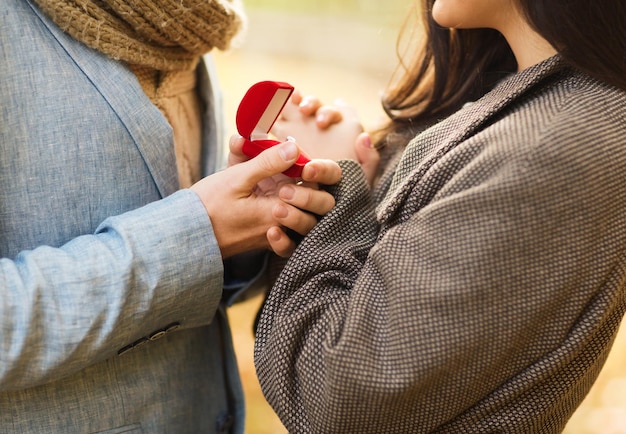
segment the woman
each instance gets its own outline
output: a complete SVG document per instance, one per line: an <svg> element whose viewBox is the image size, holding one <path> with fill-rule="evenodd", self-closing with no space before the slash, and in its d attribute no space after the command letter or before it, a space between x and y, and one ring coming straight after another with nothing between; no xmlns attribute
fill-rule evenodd
<svg viewBox="0 0 626 434"><path fill-rule="evenodd" d="M626 7L623 1L452 0L424 0L423 9L428 26L427 37L415 63L383 101L391 121L374 140L387 164L371 195L367 180L374 177L351 160L342 160L343 180L333 191L337 205L302 241L273 286L259 320L255 353L257 371L265 395L290 432L366 433L435 432L466 433L504 432L509 433L560 432L593 383L606 358L626 307L626 230L624 174L626 170L626 31L623 25ZM314 102L301 120L297 107L289 108L276 131L293 135L300 144L341 146L333 137L349 128L356 138L354 123L345 121L320 130L306 116L319 107ZM349 113L344 108L326 109L325 114ZM323 151L309 145L305 149L312 156ZM366 135L357 139L367 145Z"/></svg>
<svg viewBox="0 0 626 434"><path fill-rule="evenodd" d="M304 234L316 223L316 214L324 214L335 203L331 195L297 186L290 205L256 186L258 181L285 171L297 159L298 149L289 143L268 151L262 158L222 171L219 93L205 53L214 48L226 48L244 24L239 2L229 0L124 2L109 0L1 0L0 5L0 187L0 432L147 432L152 433L243 432L243 398L225 312L225 278L223 260L248 250L272 247L265 234L269 227L280 225ZM311 162L302 174L307 181L337 181L340 169L334 162ZM234 269L249 279L228 282L235 290L248 284L254 272ZM286 255L295 245L287 243L277 251Z"/></svg>

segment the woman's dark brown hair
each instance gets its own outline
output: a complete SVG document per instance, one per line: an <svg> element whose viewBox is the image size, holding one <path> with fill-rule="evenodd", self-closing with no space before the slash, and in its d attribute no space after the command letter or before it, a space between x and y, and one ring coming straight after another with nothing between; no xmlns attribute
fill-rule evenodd
<svg viewBox="0 0 626 434"><path fill-rule="evenodd" d="M489 29L449 29L440 27L433 21L431 11L435 0L423 0L421 14L426 33L411 62L403 67L403 76L393 84L383 99L383 106L390 119L389 123L374 134L374 141L378 147L396 144L404 145L420 130L460 109L467 102L477 99L494 86L497 81L507 74L517 70L516 61L505 39L499 32ZM534 28L557 49L569 64L596 78L626 90L626 2L622 0L516 0L520 9Z"/></svg>
<svg viewBox="0 0 626 434"><path fill-rule="evenodd" d="M597 79L626 90L626 2L622 0L604 0L600 1L584 0L516 0L520 8L524 13L535 30L551 43L568 63Z"/></svg>

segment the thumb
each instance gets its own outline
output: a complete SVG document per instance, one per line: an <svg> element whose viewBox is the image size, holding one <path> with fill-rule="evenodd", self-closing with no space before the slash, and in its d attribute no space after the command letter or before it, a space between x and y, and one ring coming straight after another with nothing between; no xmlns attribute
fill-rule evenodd
<svg viewBox="0 0 626 434"><path fill-rule="evenodd" d="M234 167L241 167L247 175L245 178L246 186L252 189L257 183L266 178L277 175L291 167L296 161L300 153L298 146L293 141L288 141L280 143L265 150L256 157L249 160Z"/></svg>
<svg viewBox="0 0 626 434"><path fill-rule="evenodd" d="M380 160L380 156L377 150L372 145L371 138L367 132L362 132L357 138L355 144L355 150L357 158L363 170L370 185L372 184L377 171Z"/></svg>

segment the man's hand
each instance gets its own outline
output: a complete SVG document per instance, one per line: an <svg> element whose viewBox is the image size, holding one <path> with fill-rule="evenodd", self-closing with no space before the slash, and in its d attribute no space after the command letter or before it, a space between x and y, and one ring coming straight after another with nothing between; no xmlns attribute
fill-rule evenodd
<svg viewBox="0 0 626 434"><path fill-rule="evenodd" d="M341 170L337 164L329 160L315 160L306 165L302 174L302 184L280 173L295 163L300 151L295 143L287 142L272 147L253 159L247 160L241 151L242 140L234 138L231 143L230 167L207 177L193 185L190 189L196 192L202 201L210 218L223 257L261 248L271 248L281 256L289 255L295 248L295 242L286 239L285 227L305 236L317 222L317 216L327 213L334 205L334 199L329 193L317 189L318 183L331 184L338 182L341 176ZM275 240L276 230L282 234L279 240ZM270 232L274 237L268 238Z"/></svg>

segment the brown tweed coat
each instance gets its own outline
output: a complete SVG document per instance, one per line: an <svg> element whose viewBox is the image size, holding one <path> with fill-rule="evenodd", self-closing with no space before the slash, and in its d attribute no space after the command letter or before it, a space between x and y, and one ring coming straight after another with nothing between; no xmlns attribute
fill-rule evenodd
<svg viewBox="0 0 626 434"><path fill-rule="evenodd" d="M255 355L258 377L268 400L291 433L559 433L593 383L605 361L626 306L626 94L567 68L557 56L505 80L483 98L414 138L385 184L386 198L375 208L358 165L343 161L344 178L336 188L337 205L303 241L272 288L259 323Z"/></svg>

